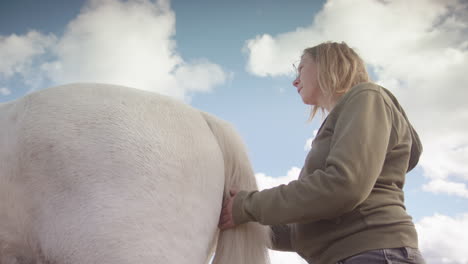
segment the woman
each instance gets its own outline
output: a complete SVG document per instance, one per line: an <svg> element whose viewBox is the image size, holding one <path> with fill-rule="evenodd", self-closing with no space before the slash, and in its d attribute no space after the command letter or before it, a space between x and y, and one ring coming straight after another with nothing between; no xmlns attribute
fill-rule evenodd
<svg viewBox="0 0 468 264"><path fill-rule="evenodd" d="M386 263L390 261L401 263L425 263L418 249L417 233L411 217L405 211L403 188L406 173L416 166L422 149L420 140L395 97L387 89L370 82L364 63L360 57L344 43L326 42L314 47L305 49L298 67L298 74L293 83L305 104L313 106L311 118L320 110L329 112L317 134L298 179L287 184L261 191L241 191L231 190L231 196L224 201L219 226L223 230L251 221L272 226L273 234L273 250L295 251L310 263Z"/></svg>

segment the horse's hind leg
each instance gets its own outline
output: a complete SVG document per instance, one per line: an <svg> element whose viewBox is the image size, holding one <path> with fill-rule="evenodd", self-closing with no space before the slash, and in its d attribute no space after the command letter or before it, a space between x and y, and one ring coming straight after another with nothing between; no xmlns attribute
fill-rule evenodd
<svg viewBox="0 0 468 264"><path fill-rule="evenodd" d="M37 239L35 239L32 227L31 207L25 201L26 193L21 186L10 178L5 177L4 170L0 171L0 264L46 264L44 263ZM1 167L5 170L5 165Z"/></svg>
<svg viewBox="0 0 468 264"><path fill-rule="evenodd" d="M42 264L39 252L37 240L34 238L31 226L32 222L30 213L24 199L25 195L21 188L11 180L7 179L0 171L0 264Z"/></svg>
<svg viewBox="0 0 468 264"><path fill-rule="evenodd" d="M52 264L52 262L48 262L44 260L43 256L39 255L34 256L34 252L27 247L16 245L5 245L5 243L0 243L0 264Z"/></svg>
<svg viewBox="0 0 468 264"><path fill-rule="evenodd" d="M43 260L39 259L33 259L29 257L19 256L5 256L0 258L0 264L53 264L49 262L44 262Z"/></svg>
<svg viewBox="0 0 468 264"><path fill-rule="evenodd" d="M26 223L28 218L25 216L24 211L21 207L22 203L18 200L14 199L14 196L11 190L0 190L0 264L42 264L42 261L36 259L35 255L36 250L30 245L35 244L32 242L30 229Z"/></svg>

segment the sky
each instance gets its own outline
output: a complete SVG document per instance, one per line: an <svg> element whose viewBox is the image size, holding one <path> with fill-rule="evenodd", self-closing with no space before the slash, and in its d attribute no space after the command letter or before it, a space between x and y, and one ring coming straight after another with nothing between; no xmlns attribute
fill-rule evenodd
<svg viewBox="0 0 468 264"><path fill-rule="evenodd" d="M295 0L201 0L197 1L179 0L170 1L75 0L19 0L0 2L0 102L7 102L43 88L74 82L100 82L118 84L169 95L232 123L244 140L261 189L283 184L297 178L312 140L323 119L320 115L308 123L310 107L304 105L292 84L294 73L292 64L299 60L303 49L327 41L344 41L358 52L364 60L373 81L391 90L403 106L423 142L424 151L419 164L407 177L405 188L405 202L419 232L420 248L428 263L468 263L468 140L468 105L465 100L468 96L468 2L464 0L337 0L317 1ZM306 263L294 254L270 251L272 263Z"/></svg>

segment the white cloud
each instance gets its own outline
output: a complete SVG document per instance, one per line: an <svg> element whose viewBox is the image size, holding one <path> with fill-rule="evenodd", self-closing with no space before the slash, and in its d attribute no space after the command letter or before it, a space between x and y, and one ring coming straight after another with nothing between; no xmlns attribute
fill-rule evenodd
<svg viewBox="0 0 468 264"><path fill-rule="evenodd" d="M465 214L459 217L454 218L438 214L433 216L424 218L416 224L419 237L419 245L422 253L427 263L463 264L468 263L468 257L466 253L468 242L468 214Z"/></svg>
<svg viewBox="0 0 468 264"><path fill-rule="evenodd" d="M32 59L36 56L44 54L46 51L47 47L54 43L55 39L54 35L44 35L36 31L31 31L25 35L21 36L14 34L7 36L0 36L0 78L9 78L16 73L20 73L28 70L32 63Z"/></svg>
<svg viewBox="0 0 468 264"><path fill-rule="evenodd" d="M258 185L260 190L271 188L283 184L288 184L289 182L298 178L301 169L297 167L293 167L288 171L286 176L276 177L268 176L263 173L257 173L255 174ZM293 264L306 264L307 262L300 257L297 253L289 252L285 252L269 250L270 260L271 258L271 264L286 264L284 263Z"/></svg>
<svg viewBox="0 0 468 264"><path fill-rule="evenodd" d="M307 264L307 262L303 259L296 253L292 252L286 252L280 251L268 250L269 255L270 259L270 264ZM213 256L210 261L211 264L214 257L214 256Z"/></svg>
<svg viewBox="0 0 468 264"><path fill-rule="evenodd" d="M444 180L436 179L438 180L433 180L423 186L423 190L435 193L443 193L468 198L468 189L464 183L460 183L452 182Z"/></svg>
<svg viewBox="0 0 468 264"><path fill-rule="evenodd" d="M468 258L466 254L466 245L468 245L468 213L458 217L452 217L436 214L433 216L424 218L415 225L418 232L419 240L419 248L428 264L437 264L441 263L448 264L464 264L468 263ZM308 263L295 253L274 251L269 251L272 264L282 264L286 263L297 264L303 264Z"/></svg>
<svg viewBox="0 0 468 264"><path fill-rule="evenodd" d="M267 176L266 174L262 173L256 173L255 176L258 184L259 190L267 189L270 188L281 185L282 184L286 184L293 180L296 180L298 177L301 169L297 167L293 167L288 171L286 176L277 177Z"/></svg>
<svg viewBox="0 0 468 264"><path fill-rule="evenodd" d="M290 252L286 252L269 250L269 254L271 262L271 264L307 264L307 262L303 259L296 253Z"/></svg>
<svg viewBox="0 0 468 264"><path fill-rule="evenodd" d="M224 83L228 77L224 72L221 67L215 64L211 63L207 61L201 61L196 63L186 64L182 64L176 69L175 73L175 77L180 87L182 87L188 91L205 92L209 92L212 88L214 86ZM230 77L233 75L228 76Z"/></svg>
<svg viewBox="0 0 468 264"><path fill-rule="evenodd" d="M312 145L313 138L308 138L310 139L307 139L305 144L304 146L304 150L308 152L309 151L310 151L312 147L311 143Z"/></svg>
<svg viewBox="0 0 468 264"><path fill-rule="evenodd" d="M304 150L308 152L309 151L311 150L312 146L312 142L316 136L318 132L318 129L317 129L313 131L313 137L310 138L306 140L306 142L304 146Z"/></svg>
<svg viewBox="0 0 468 264"><path fill-rule="evenodd" d="M5 96L10 95L11 93L11 91L7 88L3 87L1 88L0 89L0 94L4 95Z"/></svg>
<svg viewBox="0 0 468 264"><path fill-rule="evenodd" d="M466 255L466 245L468 245L468 213L454 218L438 214L430 217L426 217L416 223L419 239L419 247L427 263L468 264L468 258ZM260 191L261 190L274 187L282 184L286 184L293 180L297 179L301 169L293 166L288 172L286 176L276 177L267 176L263 173L257 173L256 176ZM295 253L274 251L269 251L272 264L281 264L285 263L302 264L307 263Z"/></svg>
<svg viewBox="0 0 468 264"><path fill-rule="evenodd" d="M249 60L247 66L247 70L255 75L264 76L274 76L281 75L288 72L292 72L292 65L297 59L297 53L300 43L294 42L297 37L297 35L293 33L288 33L283 35L280 35L275 39L271 36L267 34L262 35L247 41L243 50L244 52L249 54Z"/></svg>
<svg viewBox="0 0 468 264"><path fill-rule="evenodd" d="M189 62L184 61L177 52L174 39L175 31L175 14L170 8L168 0L160 0L155 2L147 0L133 1L105 0L91 0L85 6L77 17L67 25L65 32L61 37L48 37L34 32L22 37L25 47L38 47L34 49L28 48L16 49L14 44L8 46L18 54L16 63L0 61L0 70L7 78L15 70L22 73L21 68L14 65L21 65L46 52L49 56L47 60L40 60L35 66L42 77L50 80L53 85L75 82L97 82L119 84L161 93L179 98L188 99L191 92L207 92L212 90L214 86L224 83L228 77L220 66L205 60ZM15 39L14 35L4 39ZM0 43L11 43L0 39ZM32 77L26 74L25 79ZM38 42L43 45L34 45ZM39 81L43 79L32 78ZM45 41L51 39L56 41Z"/></svg>
<svg viewBox="0 0 468 264"><path fill-rule="evenodd" d="M39 87L44 78L43 73L38 68L38 62L43 56L47 54L48 48L56 42L56 38L53 34L45 35L36 31L31 31L26 34L21 36L14 34L7 36L0 36L0 84L5 82L17 75L23 79L25 83L33 89ZM5 95L5 90L1 93Z"/></svg>
<svg viewBox="0 0 468 264"><path fill-rule="evenodd" d="M248 56L247 68L252 74L263 76L293 75L291 64L298 59L303 49L326 41L344 41L357 50L377 76L377 82L392 90L403 105L421 137L425 149L420 162L426 176L433 180L440 179L450 181L449 177L456 177L468 183L468 138L465 133L468 129L468 107L464 99L468 97L468 76L466 72L468 65L468 42L466 38L468 31L468 2L459 0L438 1L434 0L418 0L414 1L398 0L393 1L361 0L358 4L348 0L329 0L315 17L313 24L274 36L267 34L260 35L246 42L244 49Z"/></svg>

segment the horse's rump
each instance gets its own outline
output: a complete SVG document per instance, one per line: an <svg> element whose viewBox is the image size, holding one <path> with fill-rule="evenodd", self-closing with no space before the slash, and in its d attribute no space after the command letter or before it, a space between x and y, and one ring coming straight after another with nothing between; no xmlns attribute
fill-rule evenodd
<svg viewBox="0 0 468 264"><path fill-rule="evenodd" d="M42 90L9 103L0 105L0 215L0 264L20 263L20 259L26 263L141 263L205 263L216 235L223 190L234 184L244 188L256 188L253 173L231 177L227 172L228 185L224 186L225 165L229 171L234 166L251 169L243 147L237 141L235 133L222 122L183 103L162 95L118 86L91 84L76 84ZM250 225L243 233L256 234L259 227ZM227 148L220 140L220 134L225 134L224 141L233 145ZM218 254L226 254L233 246L228 244L228 249L218 250ZM265 251L265 241L261 241L257 249ZM244 251L238 247L236 255ZM249 236L242 235L241 240Z"/></svg>

